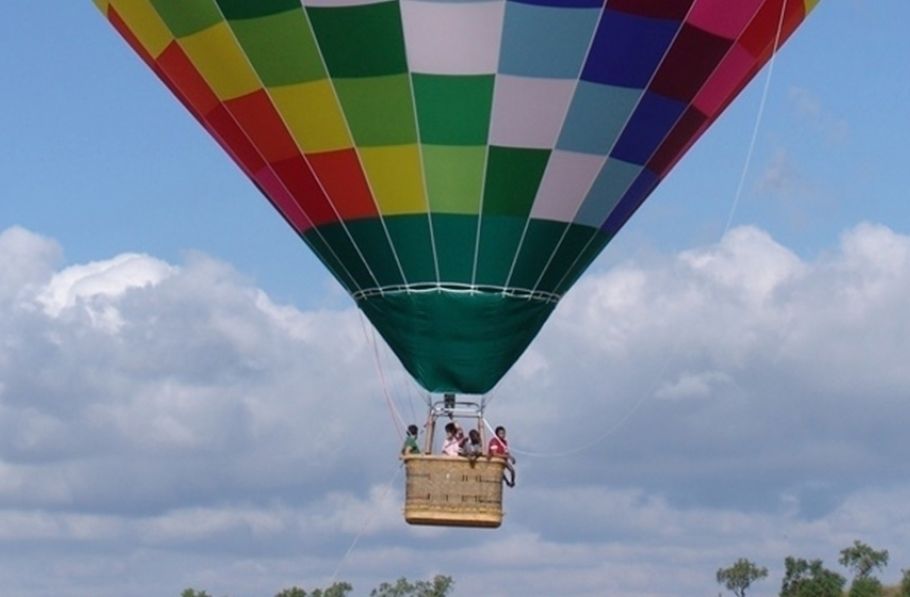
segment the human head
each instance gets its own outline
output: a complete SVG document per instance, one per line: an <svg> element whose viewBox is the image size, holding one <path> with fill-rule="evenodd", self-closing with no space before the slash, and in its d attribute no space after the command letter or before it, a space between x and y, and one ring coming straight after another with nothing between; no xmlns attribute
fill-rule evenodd
<svg viewBox="0 0 910 597"><path fill-rule="evenodd" d="M456 425L452 422L450 422L445 425L445 432L450 435L454 435L456 431Z"/></svg>
<svg viewBox="0 0 910 597"><path fill-rule="evenodd" d="M416 437L418 434L418 427L413 424L408 426L407 431L410 436Z"/></svg>
<svg viewBox="0 0 910 597"><path fill-rule="evenodd" d="M495 432L496 436L500 438L504 438L506 434L506 429L502 426L497 426L495 430Z"/></svg>
<svg viewBox="0 0 910 597"><path fill-rule="evenodd" d="M480 435L479 431L475 429L471 429L469 432L469 437L472 443L476 444L480 443Z"/></svg>

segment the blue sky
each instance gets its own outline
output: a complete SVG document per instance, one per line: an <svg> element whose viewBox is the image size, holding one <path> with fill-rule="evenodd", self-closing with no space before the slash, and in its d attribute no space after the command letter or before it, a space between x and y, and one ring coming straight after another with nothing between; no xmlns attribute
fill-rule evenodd
<svg viewBox="0 0 910 597"><path fill-rule="evenodd" d="M724 233L759 110L767 68L679 165L567 298L538 340L494 393L493 416L508 423L520 456L521 488L507 496L508 521L497 533L414 531L400 521L401 479L394 476L397 441L381 399L372 348L352 304L264 199L116 35L88 0L48 6L27 0L9 0L0 29L0 61L6 84L0 121L0 451L0 583L21 595L175 595L191 584L219 595L268 595L294 583L312 587L327 583L336 569L363 593L382 580L453 573L461 594L554 594L560 587L578 595L690 595L715 593L714 570L746 556L773 570L754 595L775 595L784 556L820 557L836 568L837 551L859 538L893 553L887 581L910 566L906 433L910 379L903 361L910 350L910 217L906 195L906 140L910 127L910 39L905 33L910 4L897 0L824 0L777 58L753 155L730 230ZM409 419L416 392L387 352L379 352L394 398ZM342 557L358 535L358 549Z"/></svg>

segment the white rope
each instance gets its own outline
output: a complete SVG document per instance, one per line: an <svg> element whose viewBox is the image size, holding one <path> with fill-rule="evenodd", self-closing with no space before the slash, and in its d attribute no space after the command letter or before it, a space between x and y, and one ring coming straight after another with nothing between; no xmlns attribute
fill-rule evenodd
<svg viewBox="0 0 910 597"><path fill-rule="evenodd" d="M421 396L421 388L417 385L412 376L406 372L406 386L409 404L415 424L417 423L417 415L414 406L415 398L425 404L428 409L432 406L430 395L423 389L425 396Z"/></svg>
<svg viewBox="0 0 910 597"><path fill-rule="evenodd" d="M755 121L751 138L739 181L723 232L721 236L725 235L729 229L738 206L747 176L750 169L754 151L768 96L784 21L787 5L790 0L783 0L779 21L771 57L768 64L768 71L765 81L757 115Z"/></svg>
<svg viewBox="0 0 910 597"><path fill-rule="evenodd" d="M400 439L404 437L404 423L393 402L389 392L376 345L375 335L371 343L362 312L358 311L362 330L365 338L368 345L372 344L371 348L374 356L374 363L380 379L381 385L385 399Z"/></svg>
<svg viewBox="0 0 910 597"><path fill-rule="evenodd" d="M414 394L412 386L410 382L410 376L403 367L399 369L406 374L403 376L398 374L396 364L400 364L396 356L386 342L379 342L381 346L382 363L384 370L390 371L390 376L393 381L395 394L397 396L400 403L406 403L410 412L412 418L411 423L416 422L417 418L416 412L414 408ZM373 332L374 342L378 341ZM403 410L399 405L399 413Z"/></svg>
<svg viewBox="0 0 910 597"><path fill-rule="evenodd" d="M407 397L408 401L407 402L412 419L412 423L417 424L417 416L416 411L414 407L414 392L413 388L409 382L405 381L405 393Z"/></svg>
<svg viewBox="0 0 910 597"><path fill-rule="evenodd" d="M337 565L333 573L330 581L330 585L335 583L342 567L357 545L361 537L365 534L369 527L375 519L382 508L369 508L369 513L362 527ZM385 489L379 499L380 503L384 502L403 469L403 464L398 464L392 477L386 484Z"/></svg>
<svg viewBox="0 0 910 597"><path fill-rule="evenodd" d="M472 295L478 292L496 292L506 296L556 303L561 299L561 295L555 294L551 292L527 289L525 288L483 284L471 285L455 282L445 282L444 284L428 283L399 284L379 286L361 289L351 295L356 302L363 299L395 293L420 294L465 294Z"/></svg>
<svg viewBox="0 0 910 597"><path fill-rule="evenodd" d="M375 335L375 331L371 327L370 331L372 339L374 358L383 388L383 392L387 403L391 410L397 423L397 428L400 438L404 438L404 430L406 426L396 405L389 391L387 382L379 354L378 347L378 342Z"/></svg>
<svg viewBox="0 0 910 597"><path fill-rule="evenodd" d="M649 392L642 392L625 414L603 433L583 444L577 444L573 447L562 451L538 452L516 448L510 446L510 450L517 454L534 458L556 458L563 457L586 451L605 440L619 430L657 389L657 383L655 383ZM669 365L670 360L668 356L657 375L652 377L656 380L661 380ZM677 339L675 348L679 347L681 340Z"/></svg>
<svg viewBox="0 0 910 597"><path fill-rule="evenodd" d="M747 154L736 192L733 198L727 222L721 234L721 240L728 231L739 202L746 178L750 169L752 158L769 93L770 86L784 21L787 5L790 0L783 0L776 34L771 56L768 63L768 70ZM602 434L585 443L566 450L553 452L537 452L510 447L511 451L517 454L539 458L551 458L568 456L587 450L600 443L612 435L624 425L643 404L657 390L658 384L669 366L670 359L669 354L676 353L683 339L677 334L674 349L669 353L658 374L652 377L656 381L650 392L641 394L624 415Z"/></svg>

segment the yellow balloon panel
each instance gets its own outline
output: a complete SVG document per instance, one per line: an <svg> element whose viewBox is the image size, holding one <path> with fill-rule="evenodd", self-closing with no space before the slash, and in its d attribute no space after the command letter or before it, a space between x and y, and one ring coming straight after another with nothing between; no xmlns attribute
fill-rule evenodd
<svg viewBox="0 0 910 597"><path fill-rule="evenodd" d="M154 57L158 57L169 44L173 42L174 37L161 18L156 10L148 0L109 0L106 4L114 9L125 22L129 23L130 30L147 52Z"/></svg>
<svg viewBox="0 0 910 597"><path fill-rule="evenodd" d="M251 93L263 87L258 76L252 68L227 23L223 21L197 33L182 38L178 41L182 47L220 100L224 101Z"/></svg>
<svg viewBox="0 0 910 597"><path fill-rule="evenodd" d="M269 88L269 93L299 146L307 153L321 152L345 149L353 145L330 80L324 79L305 83Z"/></svg>
<svg viewBox="0 0 910 597"><path fill-rule="evenodd" d="M424 213L428 210L424 189L419 150L416 144L399 146L359 148L359 153L370 184L383 215L392 215Z"/></svg>

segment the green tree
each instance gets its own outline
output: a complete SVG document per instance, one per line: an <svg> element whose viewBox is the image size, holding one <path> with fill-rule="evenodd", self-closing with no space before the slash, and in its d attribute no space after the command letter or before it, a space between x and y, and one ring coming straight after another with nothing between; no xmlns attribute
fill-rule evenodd
<svg viewBox="0 0 910 597"><path fill-rule="evenodd" d="M276 594L276 597L345 597L354 588L348 582L336 582L327 588L323 589L318 588L309 593L305 590L299 587L295 586L287 588Z"/></svg>
<svg viewBox="0 0 910 597"><path fill-rule="evenodd" d="M204 590L198 591L192 588L188 588L183 590L180 597L211 597L211 595Z"/></svg>
<svg viewBox="0 0 910 597"><path fill-rule="evenodd" d="M312 592L311 597L345 597L353 588L348 582L337 582L325 589L316 589Z"/></svg>
<svg viewBox="0 0 910 597"><path fill-rule="evenodd" d="M799 559L788 556L785 560L785 572L780 597L841 597L843 588L846 582L844 577L824 567L821 560L814 560L810 562L800 558Z"/></svg>
<svg viewBox="0 0 910 597"><path fill-rule="evenodd" d="M454 582L452 577L437 575L430 581L419 581L412 583L403 577L398 579L394 584L384 582L376 588L371 591L370 597L446 597L454 587Z"/></svg>
<svg viewBox="0 0 910 597"><path fill-rule="evenodd" d="M898 597L910 597L910 569L902 570L902 579L899 588Z"/></svg>
<svg viewBox="0 0 910 597"><path fill-rule="evenodd" d="M758 567L752 562L744 558L740 558L731 567L718 569L716 575L717 582L724 585L726 589L730 590L738 597L745 597L746 591L754 581L767 577L769 571L764 567Z"/></svg>
<svg viewBox="0 0 910 597"><path fill-rule="evenodd" d="M876 569L880 570L888 564L889 555L887 550L876 551L868 545L863 543L855 539L853 546L841 550L840 554L839 563L844 566L853 571L855 580L869 577L871 572Z"/></svg>
<svg viewBox="0 0 910 597"><path fill-rule="evenodd" d="M275 597L307 597L307 592L303 589L296 586L284 589L275 595Z"/></svg>
<svg viewBox="0 0 910 597"><path fill-rule="evenodd" d="M854 579L848 593L848 597L885 597L884 588L882 584L877 578L871 577L863 577Z"/></svg>

